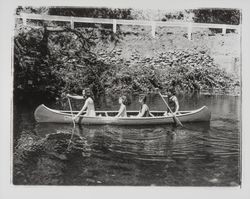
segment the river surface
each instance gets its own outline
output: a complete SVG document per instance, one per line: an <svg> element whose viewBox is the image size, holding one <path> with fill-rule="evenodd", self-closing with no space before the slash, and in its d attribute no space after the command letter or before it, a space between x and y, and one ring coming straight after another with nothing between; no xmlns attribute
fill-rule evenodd
<svg viewBox="0 0 250 199"><path fill-rule="evenodd" d="M154 126L81 126L77 125L74 129L72 124L39 124L35 122L33 114L35 106L18 105L14 107L13 158L13 183L17 185L127 185L150 186L237 186L241 184L241 102L240 97L228 96L194 95L190 96L179 96L180 110L190 110L199 108L205 104L212 112L211 123L185 123L183 128L170 125ZM158 95L150 95L148 103L151 110L166 110L165 106L161 99ZM119 110L118 100L104 98L102 105L96 109L107 110ZM134 96L127 110L139 109L138 97ZM73 109L77 109L82 105L73 101ZM61 108L56 104L45 104L52 108ZM68 144L70 137L72 142Z"/></svg>

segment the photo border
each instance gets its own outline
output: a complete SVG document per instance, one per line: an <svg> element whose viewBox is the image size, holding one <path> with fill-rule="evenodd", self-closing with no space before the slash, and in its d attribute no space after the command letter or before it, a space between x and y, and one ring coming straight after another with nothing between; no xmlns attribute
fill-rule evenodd
<svg viewBox="0 0 250 199"><path fill-rule="evenodd" d="M0 102L3 113L1 121L2 131L0 135L0 198L42 198L46 197L50 198L54 197L67 198L76 196L94 198L126 198L130 197L157 198L164 198L168 197L175 198L200 198L204 199L209 198L249 198L250 194L250 179L249 173L250 169L249 158L250 136L248 132L250 128L247 118L249 107L249 95L248 78L250 63L250 49L249 25L250 18L249 9L250 7L248 1L240 0L236 1L222 0L224 1L194 0L188 2L183 0L168 1L164 0L145 1L141 0L128 0L124 1L110 0L83 0L79 1L75 0L68 1L64 0L60 1L53 0L39 1L23 0L17 1L0 2L1 34L0 47L1 51L0 55L1 59L0 88L2 95ZM241 135L242 145L242 183L241 187L171 187L167 186L161 187L144 187L122 186L101 187L83 186L26 186L12 184L12 140L13 136L12 131L12 124L13 120L12 115L13 73L12 60L11 58L13 54L12 41L14 33L14 13L17 5L28 6L89 6L93 7L97 6L114 7L123 8L123 7L146 8L150 8L154 9L166 7L167 8L176 8L180 9L212 7L229 8L235 8L242 9L242 65L241 69L242 73L242 131Z"/></svg>

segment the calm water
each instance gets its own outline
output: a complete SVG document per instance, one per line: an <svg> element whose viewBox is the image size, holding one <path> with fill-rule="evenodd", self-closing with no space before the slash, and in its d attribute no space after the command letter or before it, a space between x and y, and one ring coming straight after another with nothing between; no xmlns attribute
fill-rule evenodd
<svg viewBox="0 0 250 199"><path fill-rule="evenodd" d="M208 106L212 113L211 123L200 123L184 124L183 128L177 128L171 125L155 126L124 127L120 126L77 126L73 129L73 125L45 124L36 124L33 116L34 108L17 107L15 112L14 131L14 152L13 183L23 185L127 185L184 186L235 186L240 185L241 175L241 151L240 135L241 131L240 106L240 98L231 96L217 96L196 95L192 96L179 96L181 110L189 110L198 108L204 105ZM158 95L151 95L148 103L151 110L162 110L166 108ZM119 108L118 102L111 99L105 98L103 106L99 109L106 110ZM135 97L128 109L140 109ZM72 142L67 150L69 140L73 131L73 137ZM58 109L58 105L53 104L49 106ZM73 108L77 109L80 105L75 103Z"/></svg>

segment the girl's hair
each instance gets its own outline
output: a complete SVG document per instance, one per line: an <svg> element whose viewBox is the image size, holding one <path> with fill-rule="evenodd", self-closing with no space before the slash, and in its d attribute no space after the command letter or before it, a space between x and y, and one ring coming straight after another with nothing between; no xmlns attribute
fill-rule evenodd
<svg viewBox="0 0 250 199"><path fill-rule="evenodd" d="M90 89L91 88L86 88L85 91L85 96L88 97L92 97L92 93Z"/></svg>
<svg viewBox="0 0 250 199"><path fill-rule="evenodd" d="M174 94L175 96L176 92L174 88L170 88L169 91L173 96Z"/></svg>
<svg viewBox="0 0 250 199"><path fill-rule="evenodd" d="M126 105L127 103L127 97L124 95L123 94L120 98L122 99L122 103Z"/></svg>

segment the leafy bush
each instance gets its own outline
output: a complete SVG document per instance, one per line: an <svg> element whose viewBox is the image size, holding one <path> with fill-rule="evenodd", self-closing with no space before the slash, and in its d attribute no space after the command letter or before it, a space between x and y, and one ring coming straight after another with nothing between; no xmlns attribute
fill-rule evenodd
<svg viewBox="0 0 250 199"><path fill-rule="evenodd" d="M94 38L85 37L86 31L82 31L67 29L67 28L59 30L48 30L45 26L45 29L38 29L21 27L21 28L17 30L14 40L15 47L14 54L14 93L16 97L22 99L31 98L34 96L42 96L45 98L56 98L67 92L79 93L84 88L91 87L96 95L102 93L104 88L100 83L99 79L101 75L108 67L102 61L98 61L95 54L90 50L94 45Z"/></svg>
<svg viewBox="0 0 250 199"><path fill-rule="evenodd" d="M14 39L14 95L19 99L25 99L25 95L30 98L35 97L47 96L48 98L56 96L57 92L61 85L60 85L58 77L53 73L51 66L51 61L47 53L47 49L45 41L44 31L41 29L35 29L22 27L16 31L16 35Z"/></svg>
<svg viewBox="0 0 250 199"><path fill-rule="evenodd" d="M158 88L166 90L174 86L178 92L189 92L214 89L222 91L223 90L232 90L239 85L239 81L222 69L213 63L213 59L204 52L188 49L190 50L177 50L166 52L150 58L142 58L141 60L137 60L137 64L126 65L120 66L115 69L106 71L103 75L101 79L107 93L127 93L142 92L144 93L151 92Z"/></svg>
<svg viewBox="0 0 250 199"><path fill-rule="evenodd" d="M194 20L195 22L204 23L208 23L225 24L229 24L238 25L240 24L241 16L240 10L236 9L195 9L191 11L195 14Z"/></svg>

